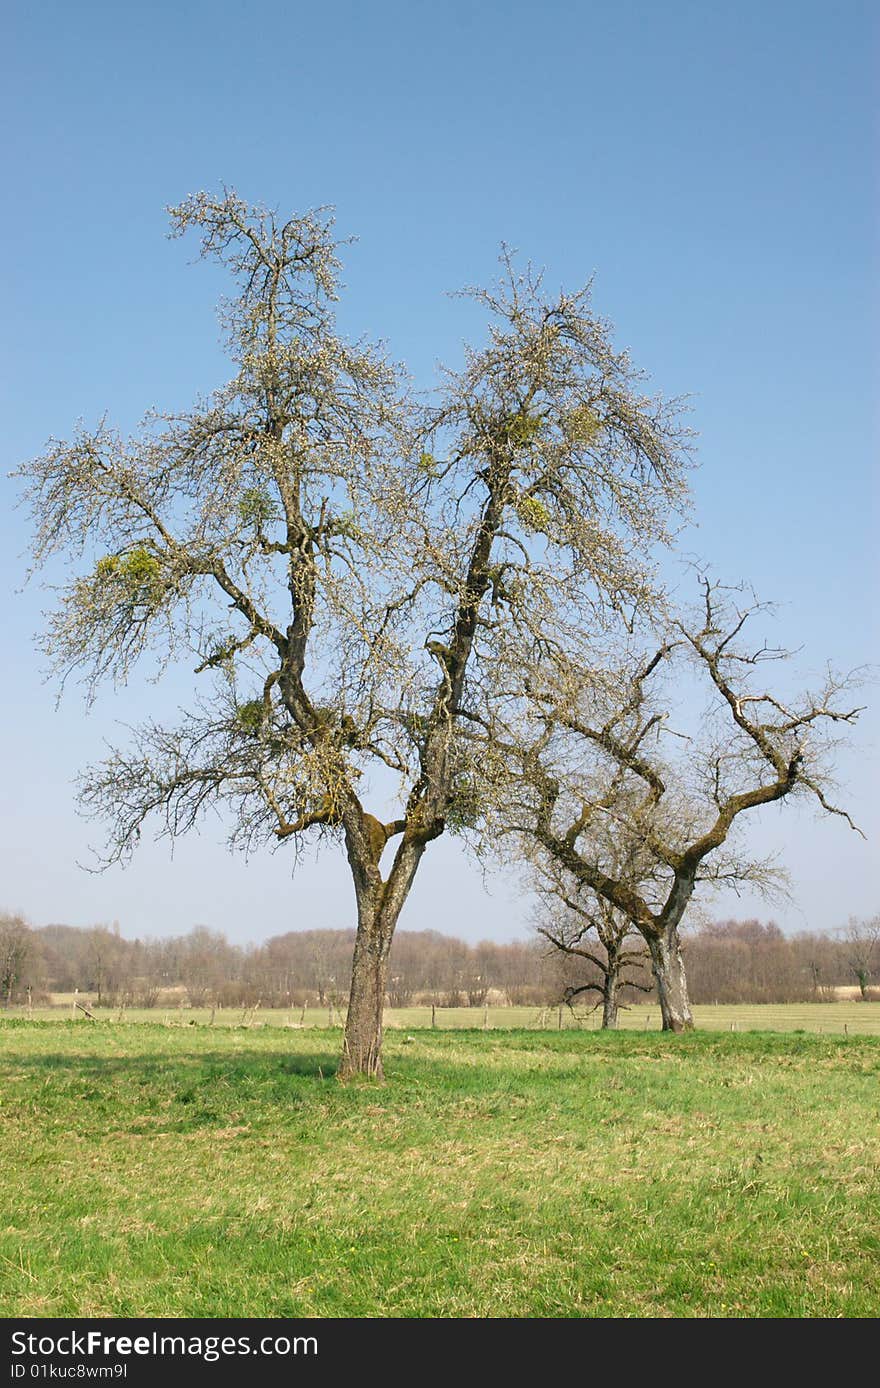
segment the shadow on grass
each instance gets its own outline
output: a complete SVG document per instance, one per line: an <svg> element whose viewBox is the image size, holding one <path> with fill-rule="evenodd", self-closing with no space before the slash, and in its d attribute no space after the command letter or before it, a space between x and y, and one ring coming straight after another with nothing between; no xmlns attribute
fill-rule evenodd
<svg viewBox="0 0 880 1388"><path fill-rule="evenodd" d="M169 1081L184 1077L191 1081L195 1072L201 1071L207 1079L278 1079L285 1076L311 1078L321 1081L335 1079L340 1057L331 1053L299 1056L282 1052L236 1053L210 1051L185 1054L170 1051L138 1056L101 1056L52 1052L38 1055L15 1055L5 1057L9 1067L49 1074L73 1074L96 1078L132 1077L142 1082ZM0 1059L0 1072L5 1067Z"/></svg>
<svg viewBox="0 0 880 1388"><path fill-rule="evenodd" d="M44 1078L155 1086L166 1091L195 1086L266 1087L276 1100L294 1099L302 1081L318 1081L314 1094L413 1096L418 1099L425 1083L445 1094L469 1094L510 1087L541 1090L554 1078L575 1080L598 1061L611 1066L647 1062L653 1071L658 1060L685 1067L702 1057L715 1062L738 1059L756 1062L787 1056L839 1057L843 1054L878 1057L880 1038L860 1037L841 1038L777 1033L691 1033L684 1037L634 1033L437 1032L426 1032L405 1049L389 1037L385 1055L388 1085L380 1086L367 1080L348 1085L336 1082L340 1056L337 1048L325 1049L326 1039L314 1035L315 1049L297 1051L274 1045L180 1050L172 1046L141 1054L96 1054L84 1051L31 1053L7 1052L0 1066ZM131 1030L105 1035L115 1046L124 1046ZM449 1052L465 1043L467 1058ZM523 1063L528 1055L539 1057L535 1065ZM165 1038L154 1031L149 1040L158 1043Z"/></svg>
<svg viewBox="0 0 880 1388"><path fill-rule="evenodd" d="M282 1072L288 1074L321 1079L328 1079L335 1078L339 1067L339 1056L324 1055L319 1057L273 1053L279 1061Z"/></svg>

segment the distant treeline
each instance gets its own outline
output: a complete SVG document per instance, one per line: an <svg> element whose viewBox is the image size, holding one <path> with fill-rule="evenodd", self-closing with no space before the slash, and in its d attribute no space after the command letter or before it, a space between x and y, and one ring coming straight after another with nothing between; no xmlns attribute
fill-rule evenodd
<svg viewBox="0 0 880 1388"><path fill-rule="evenodd" d="M259 1000L263 1006L342 1005L347 1001L354 930L303 930L272 937L261 945L235 945L221 933L199 926L182 937L126 940L115 927L75 928L59 924L32 929L20 916L0 916L0 998L6 1004L26 999L29 988L33 1001L76 990L98 1004L149 1007L183 1000L194 1006L252 1005ZM747 1003L831 1000L836 987L867 983L863 953L843 932L785 935L774 923L728 920L703 926L685 938L690 995L698 1003ZM590 980L591 964L551 949L544 940L473 945L435 931L404 931L394 937L387 1000L392 1008L431 1001L439 1006L480 1006L484 1003L545 1006L561 1000L569 988ZM630 991L624 1002L651 996ZM644 982L650 983L650 970L644 967Z"/></svg>

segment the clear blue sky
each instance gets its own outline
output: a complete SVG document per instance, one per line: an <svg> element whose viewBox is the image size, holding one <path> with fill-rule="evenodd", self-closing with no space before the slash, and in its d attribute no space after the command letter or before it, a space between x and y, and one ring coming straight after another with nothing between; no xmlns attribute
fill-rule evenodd
<svg viewBox="0 0 880 1388"><path fill-rule="evenodd" d="M551 284L577 285L596 272L596 303L663 392L691 394L702 468L695 481L700 528L688 543L728 578L745 577L783 605L779 636L803 649L805 670L875 661L878 646L876 77L880 10L872 0L740 0L736 5L639 0L403 4L197 3L18 3L7 4L0 91L7 131L2 222L4 471L105 410L125 429L149 407L182 408L225 377L212 308L222 285L207 267L190 265L194 246L165 240L164 206L195 189L233 185L243 196L293 210L333 202L340 232L360 237L346 256L345 327L385 337L425 386L438 359L455 357L474 320L446 291L491 278L502 239L545 267ZM71 780L117 724L172 705L182 692L143 686L103 698L87 718L74 691L57 711L30 641L45 602L35 588L18 595L26 533L5 477L0 552L3 794L1 904L24 910L35 922L119 920L124 934L178 932L204 921L242 941L297 926L351 924L348 876L327 858L290 882L289 857L230 858L214 825L176 850L146 844L129 870L93 877L75 866L97 831L76 818ZM878 910L878 694L842 767L846 799L870 840L797 811L766 815L754 842L781 852L793 875L795 904L776 915L787 928L825 927ZM507 938L524 930L525 906L512 884L495 880L486 896L478 873L446 842L433 847L402 924L440 927L440 894L459 934ZM721 903L725 914L756 910L749 899Z"/></svg>

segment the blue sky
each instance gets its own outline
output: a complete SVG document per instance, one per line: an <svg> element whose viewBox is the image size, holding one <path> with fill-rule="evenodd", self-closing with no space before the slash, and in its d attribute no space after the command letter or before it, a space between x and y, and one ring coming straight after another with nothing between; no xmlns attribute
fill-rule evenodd
<svg viewBox="0 0 880 1388"><path fill-rule="evenodd" d="M701 468L694 480L699 527L687 543L728 579L746 578L780 605L779 638L799 647L804 671L875 661L878 635L876 106L872 98L880 12L873 3L656 3L442 4L156 3L146 6L8 4L0 92L9 137L3 157L3 472L103 411L127 429L151 406L183 408L226 376L213 307L223 285L213 270L192 264L193 245L165 240L165 205L196 189L233 185L243 196L290 210L335 203L340 233L360 238L346 253L345 329L385 337L422 386L475 328L474 311L446 292L491 278L502 239L547 269L548 284L574 286L596 273L595 302L663 392L690 395ZM1 904L24 910L35 922L119 920L124 933L172 933L204 921L241 941L304 925L343 926L353 918L347 877L328 856L291 880L289 857L229 858L219 825L175 849L146 844L131 868L95 877L76 867L97 831L76 818L71 780L120 723L175 703L180 692L144 685L102 699L87 718L74 690L57 711L31 640L46 599L20 587L27 534L4 475L0 556L4 794ZM790 807L760 820L753 842L781 854L792 872L794 903L773 913L788 929L833 927L850 915L877 912L877 688L850 752L839 761L845 798L870 841ZM482 879L450 843L431 852L402 923L505 938L524 931L529 910L514 882ZM727 915L767 909L735 898L718 906Z"/></svg>

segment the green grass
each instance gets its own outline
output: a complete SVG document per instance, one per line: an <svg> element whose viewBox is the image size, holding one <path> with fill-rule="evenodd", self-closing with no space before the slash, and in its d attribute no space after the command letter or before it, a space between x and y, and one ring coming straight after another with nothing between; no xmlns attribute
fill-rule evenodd
<svg viewBox="0 0 880 1388"><path fill-rule="evenodd" d="M872 1038L715 1032L672 1038L650 1033L425 1031L387 1034L387 1086L341 1085L333 1078L340 1034L330 1031L6 1021L0 1024L0 1316L13 1316L866 1317L880 1313L878 1130L880 1043Z"/></svg>

